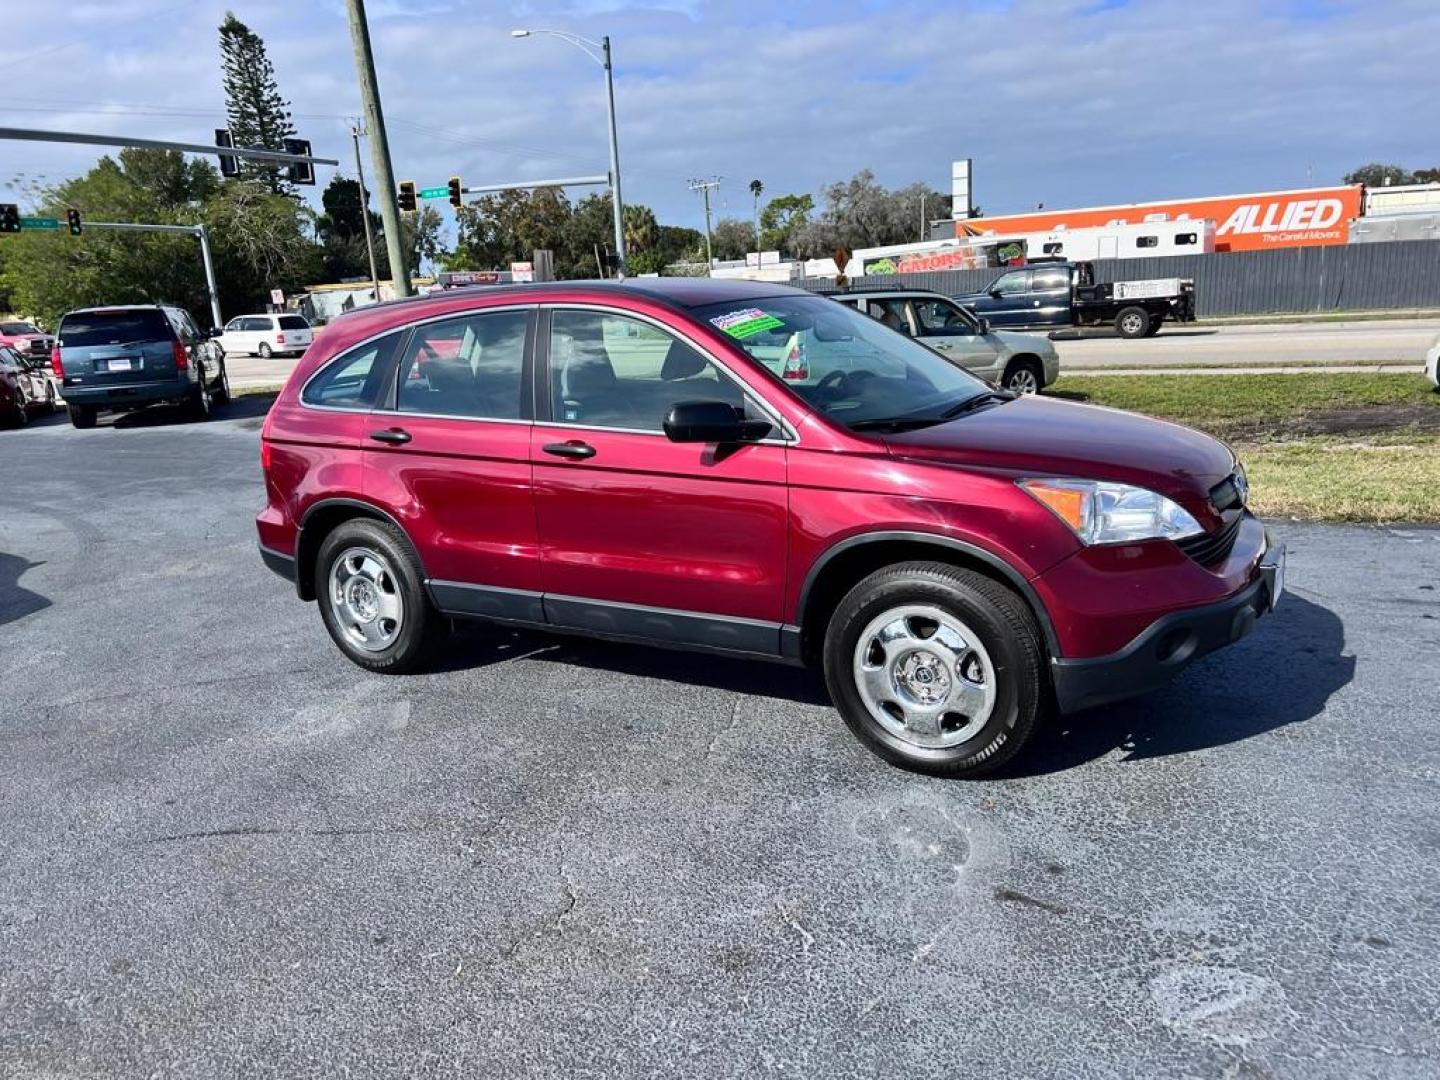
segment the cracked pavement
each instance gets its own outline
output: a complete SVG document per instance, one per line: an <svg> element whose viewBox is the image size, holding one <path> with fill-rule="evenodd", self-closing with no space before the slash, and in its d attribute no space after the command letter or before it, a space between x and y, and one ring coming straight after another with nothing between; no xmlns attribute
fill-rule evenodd
<svg viewBox="0 0 1440 1080"><path fill-rule="evenodd" d="M1290 595L1247 641L1197 664L1160 694L1054 724L1001 779L964 784L907 775L866 754L827 705L819 679L782 667L468 627L426 675L385 680L348 665L328 641L316 612L258 562L251 519L261 502L255 405L242 402L205 426L156 419L81 433L55 422L0 434L9 483L0 498L0 1077L606 1076L1433 1077L1440 1069L1440 749L1433 658L1440 653L1440 530L1275 525L1291 546Z"/></svg>

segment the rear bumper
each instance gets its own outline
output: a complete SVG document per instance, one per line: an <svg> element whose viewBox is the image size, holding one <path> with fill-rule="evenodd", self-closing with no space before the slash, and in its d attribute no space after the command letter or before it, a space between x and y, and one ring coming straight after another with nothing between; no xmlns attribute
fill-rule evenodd
<svg viewBox="0 0 1440 1080"><path fill-rule="evenodd" d="M1284 546L1274 542L1266 530L1266 549L1256 566L1254 578L1240 591L1218 602L1172 612L1153 622L1121 650L1103 657L1077 660L1053 659L1051 671L1057 702L1061 712L1072 712L1142 694L1161 687L1197 658L1239 641L1252 631L1259 619L1272 611L1282 586Z"/></svg>
<svg viewBox="0 0 1440 1080"><path fill-rule="evenodd" d="M155 403L184 401L193 394L198 383L186 379L180 380L119 386L87 386L83 384L65 385L61 388L61 393L68 404L105 409L126 409Z"/></svg>

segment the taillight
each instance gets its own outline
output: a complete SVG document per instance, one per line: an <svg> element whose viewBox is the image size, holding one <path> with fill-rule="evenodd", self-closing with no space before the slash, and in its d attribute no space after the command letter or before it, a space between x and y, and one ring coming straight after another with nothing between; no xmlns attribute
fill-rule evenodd
<svg viewBox="0 0 1440 1080"><path fill-rule="evenodd" d="M52 348L50 360L51 365L55 376L63 379L64 372L60 348L56 346Z"/></svg>
<svg viewBox="0 0 1440 1080"><path fill-rule="evenodd" d="M261 459L262 471L268 473L271 465L271 445L268 441L262 440L261 445Z"/></svg>
<svg viewBox="0 0 1440 1080"><path fill-rule="evenodd" d="M184 371L188 369L189 365L189 357L184 344L180 341L176 339L172 344L175 365L177 370Z"/></svg>
<svg viewBox="0 0 1440 1080"><path fill-rule="evenodd" d="M285 344L285 336L283 332L279 332L276 336L276 342L279 344Z"/></svg>

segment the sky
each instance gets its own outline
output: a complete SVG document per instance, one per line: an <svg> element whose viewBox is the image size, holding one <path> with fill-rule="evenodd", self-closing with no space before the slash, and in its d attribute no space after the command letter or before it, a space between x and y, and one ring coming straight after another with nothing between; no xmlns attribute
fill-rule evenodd
<svg viewBox="0 0 1440 1080"><path fill-rule="evenodd" d="M948 193L952 159L974 159L974 200L989 214L1328 184L1372 159L1419 167L1440 165L1439 0L683 0L369 0L369 21L397 178L438 186L456 172L472 185L606 172L607 153L603 72L578 49L553 37L510 38L514 27L545 27L613 41L623 197L652 206L663 223L703 226L701 199L686 186L690 178L721 176L716 215L750 217L749 181L760 178L767 196L818 189L867 168L889 187L922 181ZM0 0L0 124L207 142L224 122L217 31L227 7L263 37L301 135L353 177L350 122L361 111L343 0L99 0L41 5L31 0ZM101 150L0 141L0 201L13 201L24 181L56 182L87 170ZM335 170L322 166L315 197Z"/></svg>

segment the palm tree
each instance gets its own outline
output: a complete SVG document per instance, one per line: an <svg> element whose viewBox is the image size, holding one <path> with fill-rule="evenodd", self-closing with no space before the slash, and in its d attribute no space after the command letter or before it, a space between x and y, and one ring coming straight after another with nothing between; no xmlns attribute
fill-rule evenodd
<svg viewBox="0 0 1440 1080"><path fill-rule="evenodd" d="M645 206L637 204L624 205L622 213L624 236L627 253L643 253L653 248L658 238L658 223L652 210Z"/></svg>
<svg viewBox="0 0 1440 1080"><path fill-rule="evenodd" d="M764 188L763 183L758 179L753 179L748 186L753 198L754 216L754 226L757 260L756 266L758 271L760 263L760 254L762 247L759 220L759 200Z"/></svg>

